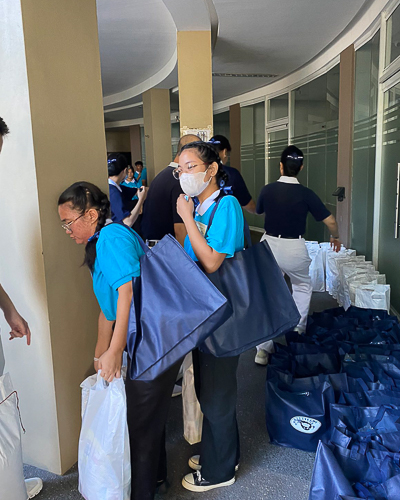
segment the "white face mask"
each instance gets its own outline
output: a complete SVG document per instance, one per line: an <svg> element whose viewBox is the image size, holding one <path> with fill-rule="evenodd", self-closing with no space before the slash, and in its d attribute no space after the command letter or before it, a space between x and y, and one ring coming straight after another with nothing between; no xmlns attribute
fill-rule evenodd
<svg viewBox="0 0 400 500"><path fill-rule="evenodd" d="M207 172L192 173L194 174L182 173L179 179L181 187L185 194L191 197L195 197L199 195L206 189L210 182L211 178L206 182L203 182Z"/></svg>

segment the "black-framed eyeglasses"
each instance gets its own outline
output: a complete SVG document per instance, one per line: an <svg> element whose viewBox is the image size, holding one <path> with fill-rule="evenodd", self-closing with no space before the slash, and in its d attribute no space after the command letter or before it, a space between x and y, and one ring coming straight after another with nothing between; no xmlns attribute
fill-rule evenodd
<svg viewBox="0 0 400 500"><path fill-rule="evenodd" d="M82 214L72 221L68 223L65 223L61 224L61 227L65 230L70 231L70 226L79 219L85 215L85 214L86 213Z"/></svg>

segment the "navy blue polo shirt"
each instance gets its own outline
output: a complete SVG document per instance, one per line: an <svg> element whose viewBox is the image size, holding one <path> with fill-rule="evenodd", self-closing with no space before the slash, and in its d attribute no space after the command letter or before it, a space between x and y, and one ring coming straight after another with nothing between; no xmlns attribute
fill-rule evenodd
<svg viewBox="0 0 400 500"><path fill-rule="evenodd" d="M121 188L113 183L111 183L109 179L109 194L111 209L111 217L113 222L121 222L132 213L125 207Z"/></svg>
<svg viewBox="0 0 400 500"><path fill-rule="evenodd" d="M265 213L265 221L264 226L266 233L274 235L280 235L283 237L297 237L304 234L306 230L306 221L308 213L312 214L316 221L322 221L332 214L328 210L320 199L311 189L301 185L295 177L282 176L278 181L267 185L263 188L258 199L256 209L258 214Z"/></svg>
<svg viewBox="0 0 400 500"><path fill-rule="evenodd" d="M224 165L223 168L227 174L229 178L227 184L226 182L226 187L231 187L231 193L239 202L242 207L243 207L249 204L252 198L250 194L243 178L240 172L235 168L228 166Z"/></svg>

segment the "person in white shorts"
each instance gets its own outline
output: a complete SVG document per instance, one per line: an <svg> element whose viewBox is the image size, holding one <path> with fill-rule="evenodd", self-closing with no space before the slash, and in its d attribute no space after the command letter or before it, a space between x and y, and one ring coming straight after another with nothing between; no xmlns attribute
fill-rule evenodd
<svg viewBox="0 0 400 500"><path fill-rule="evenodd" d="M338 228L336 220L317 195L310 189L301 185L296 177L303 168L303 161L304 157L302 151L295 146L291 145L286 148L281 155L280 170L281 176L278 181L264 186L257 202L257 213L265 215L265 232L261 239L267 241L282 272L290 278L294 300L301 316L300 322L296 328L300 333L305 331L312 292L311 280L309 274L310 260L303 236L306 230L307 213L311 213L315 220L323 222L329 228L331 245L337 253L341 247ZM268 353L272 352L273 342L269 341L258 346L255 360L257 364L266 365L268 361Z"/></svg>
<svg viewBox="0 0 400 500"><path fill-rule="evenodd" d="M3 312L5 319L10 327L11 328L9 340L26 337L28 346L29 344L30 346L31 334L28 324L18 312L10 298L0 284L0 308ZM42 480L38 478L25 479L28 498L30 499L37 495L42 490L43 484ZM0 116L0 153L3 145L3 137L9 133L9 129L3 119ZM0 377L2 376L5 364L4 356L0 338ZM1 484L0 486L0 493L1 491Z"/></svg>

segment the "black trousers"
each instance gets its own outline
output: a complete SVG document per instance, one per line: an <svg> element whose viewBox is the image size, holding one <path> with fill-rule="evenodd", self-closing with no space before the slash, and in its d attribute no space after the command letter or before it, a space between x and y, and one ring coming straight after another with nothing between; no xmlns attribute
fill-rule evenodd
<svg viewBox="0 0 400 500"><path fill-rule="evenodd" d="M201 476L214 485L232 479L235 474L235 466L239 463L240 451L238 429L236 415L237 391L237 371L239 356L220 358L195 350L193 355L195 382L196 391L204 417L203 421L200 457L202 467Z"/></svg>
<svg viewBox="0 0 400 500"><path fill-rule="evenodd" d="M132 483L131 500L153 500L157 481L165 480L167 476L167 465L165 443L165 427L173 389L182 360L180 360L160 376L151 381L141 381L126 379L127 415L131 455L131 465Z"/></svg>

